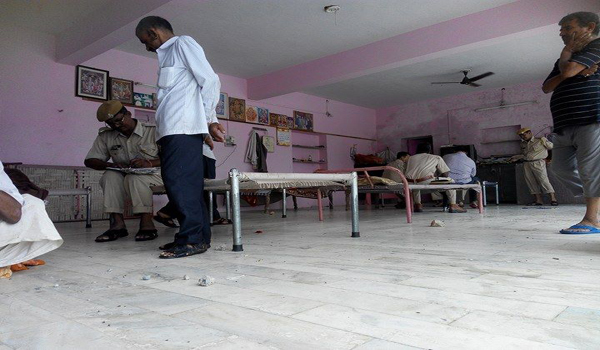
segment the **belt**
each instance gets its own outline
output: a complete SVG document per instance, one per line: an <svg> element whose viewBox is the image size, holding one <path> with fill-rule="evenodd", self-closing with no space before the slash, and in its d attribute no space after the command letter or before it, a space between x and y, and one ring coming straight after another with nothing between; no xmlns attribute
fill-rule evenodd
<svg viewBox="0 0 600 350"><path fill-rule="evenodd" d="M431 179L436 178L432 175L430 175L425 177L416 179L405 179L410 183L416 183L414 184L421 182Z"/></svg>

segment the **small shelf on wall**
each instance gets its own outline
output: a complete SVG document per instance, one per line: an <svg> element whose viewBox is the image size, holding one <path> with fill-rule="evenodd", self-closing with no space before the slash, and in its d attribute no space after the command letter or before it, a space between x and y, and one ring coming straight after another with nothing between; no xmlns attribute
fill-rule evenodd
<svg viewBox="0 0 600 350"><path fill-rule="evenodd" d="M302 148L311 149L315 149L324 150L327 148L323 145L315 146L303 145L299 145L293 144L292 147Z"/></svg>
<svg viewBox="0 0 600 350"><path fill-rule="evenodd" d="M300 159L295 159L294 157L293 161L294 163L298 163L315 164L325 164L328 162L324 161L312 161Z"/></svg>

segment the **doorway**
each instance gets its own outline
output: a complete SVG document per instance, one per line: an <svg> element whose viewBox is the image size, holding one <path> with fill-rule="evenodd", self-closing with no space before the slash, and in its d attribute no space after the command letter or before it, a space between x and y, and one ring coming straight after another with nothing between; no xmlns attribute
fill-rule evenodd
<svg viewBox="0 0 600 350"><path fill-rule="evenodd" d="M420 144L428 144L430 145L432 150L433 150L433 138L430 134L430 136L426 136L411 138L404 138L403 140L406 144L406 149L409 154L412 155L416 154L417 149Z"/></svg>

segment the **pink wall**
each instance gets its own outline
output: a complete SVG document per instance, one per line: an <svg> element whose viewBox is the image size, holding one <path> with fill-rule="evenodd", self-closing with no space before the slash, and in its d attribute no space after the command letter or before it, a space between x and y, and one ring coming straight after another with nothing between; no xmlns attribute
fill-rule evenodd
<svg viewBox="0 0 600 350"><path fill-rule="evenodd" d="M511 126L518 125L531 127L535 134L541 131L540 135L549 133L548 126L552 125L549 103L550 95L545 95L541 90L541 82L533 82L507 87L505 91L505 103L515 103L525 101L537 101L536 104L479 112L474 112L476 108L499 105L502 90L489 90L386 108L377 109L377 129L378 149L388 146L394 152L406 149L406 145L401 139L432 135L436 154L442 144L475 144L480 156L512 153L519 137L511 132L501 135L492 140L490 134L494 130L486 132L484 129L499 128L495 130L503 131ZM515 140L515 142L487 143L491 141L499 141L504 140Z"/></svg>
<svg viewBox="0 0 600 350"><path fill-rule="evenodd" d="M3 162L20 162L31 164L81 166L101 124L94 118L99 102L83 100L74 96L74 84L75 70L73 66L55 63L55 38L51 35L14 28L2 28L4 34L0 39L0 95L0 157ZM268 108L273 113L292 115L293 110L299 110L315 114L315 131L368 138L374 138L376 134L376 114L374 110L330 100L329 109L335 118L326 118L325 113L325 99L300 93L294 93L261 101L246 100L247 104ZM112 76L153 84L156 80L157 60L112 50L88 61L83 65L109 70ZM218 160L217 177L224 177L230 168L235 167L243 171L251 170L250 164L243 162L248 136L252 127L250 124L222 121L229 133L236 138L237 148L231 148L218 144L215 150ZM276 152L268 154L269 172L303 171L292 166L292 147L276 146ZM246 80L221 74L222 90L228 93L230 97L247 98ZM344 151L332 158L339 159L348 158L347 144L357 143L352 138L336 137L331 140L331 148ZM275 136L275 128L267 127L269 135ZM139 88L139 92L152 92L148 89ZM332 165L339 164L337 160Z"/></svg>

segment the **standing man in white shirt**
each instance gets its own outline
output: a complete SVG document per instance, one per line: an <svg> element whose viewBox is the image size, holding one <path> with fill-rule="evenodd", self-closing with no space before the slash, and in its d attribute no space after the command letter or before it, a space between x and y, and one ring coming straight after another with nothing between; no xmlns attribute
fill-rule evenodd
<svg viewBox="0 0 600 350"><path fill-rule="evenodd" d="M211 234L207 211L203 199L204 172L203 167L203 147L205 134L210 134L215 141L223 142L225 129L219 124L214 111L219 98L220 90L219 78L208 62L201 46L189 36L175 36L171 24L161 17L149 16L141 20L136 27L136 35L149 52L157 52L159 64L156 121L157 127L157 141L160 147L161 169L163 180L168 197L177 207L179 214L180 231L175 235L175 241L161 253L160 258L171 259L203 253L210 247Z"/></svg>

